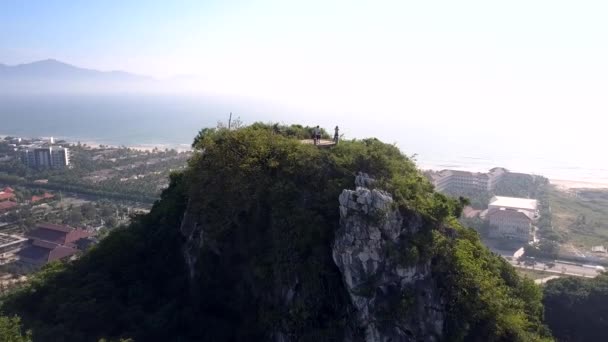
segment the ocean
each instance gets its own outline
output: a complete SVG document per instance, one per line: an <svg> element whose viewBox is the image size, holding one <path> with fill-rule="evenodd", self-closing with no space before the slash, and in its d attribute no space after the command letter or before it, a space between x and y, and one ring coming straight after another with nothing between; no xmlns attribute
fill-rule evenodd
<svg viewBox="0 0 608 342"><path fill-rule="evenodd" d="M415 159L421 169L457 169L475 171L485 171L496 166L501 166L517 172L533 173L556 179L608 184L608 162L602 144L586 142L582 139L570 138L567 144L560 145L551 137L530 141L524 136L513 139L495 139L492 134L475 131L458 130L408 118L387 124L380 124L377 116L357 115L346 113L334 113L312 112L250 99L224 96L112 95L35 95L31 96L0 96L0 135L13 135L25 137L53 137L66 139L70 141L94 142L100 144L134 146L152 145L170 147L188 147L201 127L214 127L218 121L227 121L230 111L246 123L255 121L288 123L319 124L330 129L338 122L347 138L358 138L376 136L387 142L395 143L407 155L416 154Z"/></svg>

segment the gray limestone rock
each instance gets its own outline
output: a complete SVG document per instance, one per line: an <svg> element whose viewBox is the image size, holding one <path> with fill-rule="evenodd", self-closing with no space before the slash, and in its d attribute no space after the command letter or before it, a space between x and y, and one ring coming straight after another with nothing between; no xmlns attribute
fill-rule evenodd
<svg viewBox="0 0 608 342"><path fill-rule="evenodd" d="M336 233L333 249L333 259L342 274L344 283L356 312L354 319L358 330L364 331L364 336L357 336L352 332L346 334L346 341L363 340L367 342L386 341L436 341L443 337L443 324L445 315L443 301L440 297L431 277L430 261L422 261L414 265L404 266L388 254L389 245L395 245L399 240L422 230L422 218L413 212L406 217L398 210L394 208L392 196L380 190L366 188L374 182L368 175L359 174L356 180L357 190L344 190L339 198L340 210L340 228Z"/></svg>

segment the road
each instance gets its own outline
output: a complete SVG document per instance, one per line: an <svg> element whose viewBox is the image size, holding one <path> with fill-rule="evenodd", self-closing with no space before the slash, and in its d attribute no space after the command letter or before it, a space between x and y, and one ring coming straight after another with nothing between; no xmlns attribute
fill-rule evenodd
<svg viewBox="0 0 608 342"><path fill-rule="evenodd" d="M591 278L596 277L599 273L596 269L577 265L563 263L556 260L554 267L550 268L543 262L537 261L534 267L529 266L525 266L523 262L518 265L518 261L508 260L515 267L529 269L540 270L551 273L574 276L585 277Z"/></svg>

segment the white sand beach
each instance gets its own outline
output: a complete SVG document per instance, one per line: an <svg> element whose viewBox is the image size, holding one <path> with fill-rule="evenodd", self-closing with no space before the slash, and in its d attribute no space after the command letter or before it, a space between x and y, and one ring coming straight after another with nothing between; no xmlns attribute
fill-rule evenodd
<svg viewBox="0 0 608 342"><path fill-rule="evenodd" d="M584 181L562 180L556 179L550 179L550 183L558 189L566 191L574 189L608 189L608 183Z"/></svg>

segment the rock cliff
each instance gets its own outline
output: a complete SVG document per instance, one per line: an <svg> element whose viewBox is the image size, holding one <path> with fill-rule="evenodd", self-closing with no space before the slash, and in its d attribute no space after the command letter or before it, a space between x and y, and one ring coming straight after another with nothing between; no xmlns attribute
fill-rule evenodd
<svg viewBox="0 0 608 342"><path fill-rule="evenodd" d="M408 341L422 340L433 341L441 339L445 314L441 299L434 289L430 268L430 261L426 260L407 265L399 258L391 254L390 250L400 245L405 240L424 229L421 216L411 213L404 217L400 211L395 208L392 197L384 191L364 187L370 185L369 176L359 175L356 182L357 190L344 190L339 197L340 223L333 246L333 259L341 273L352 304L356 310L354 318L358 328L364 331L365 341Z"/></svg>

